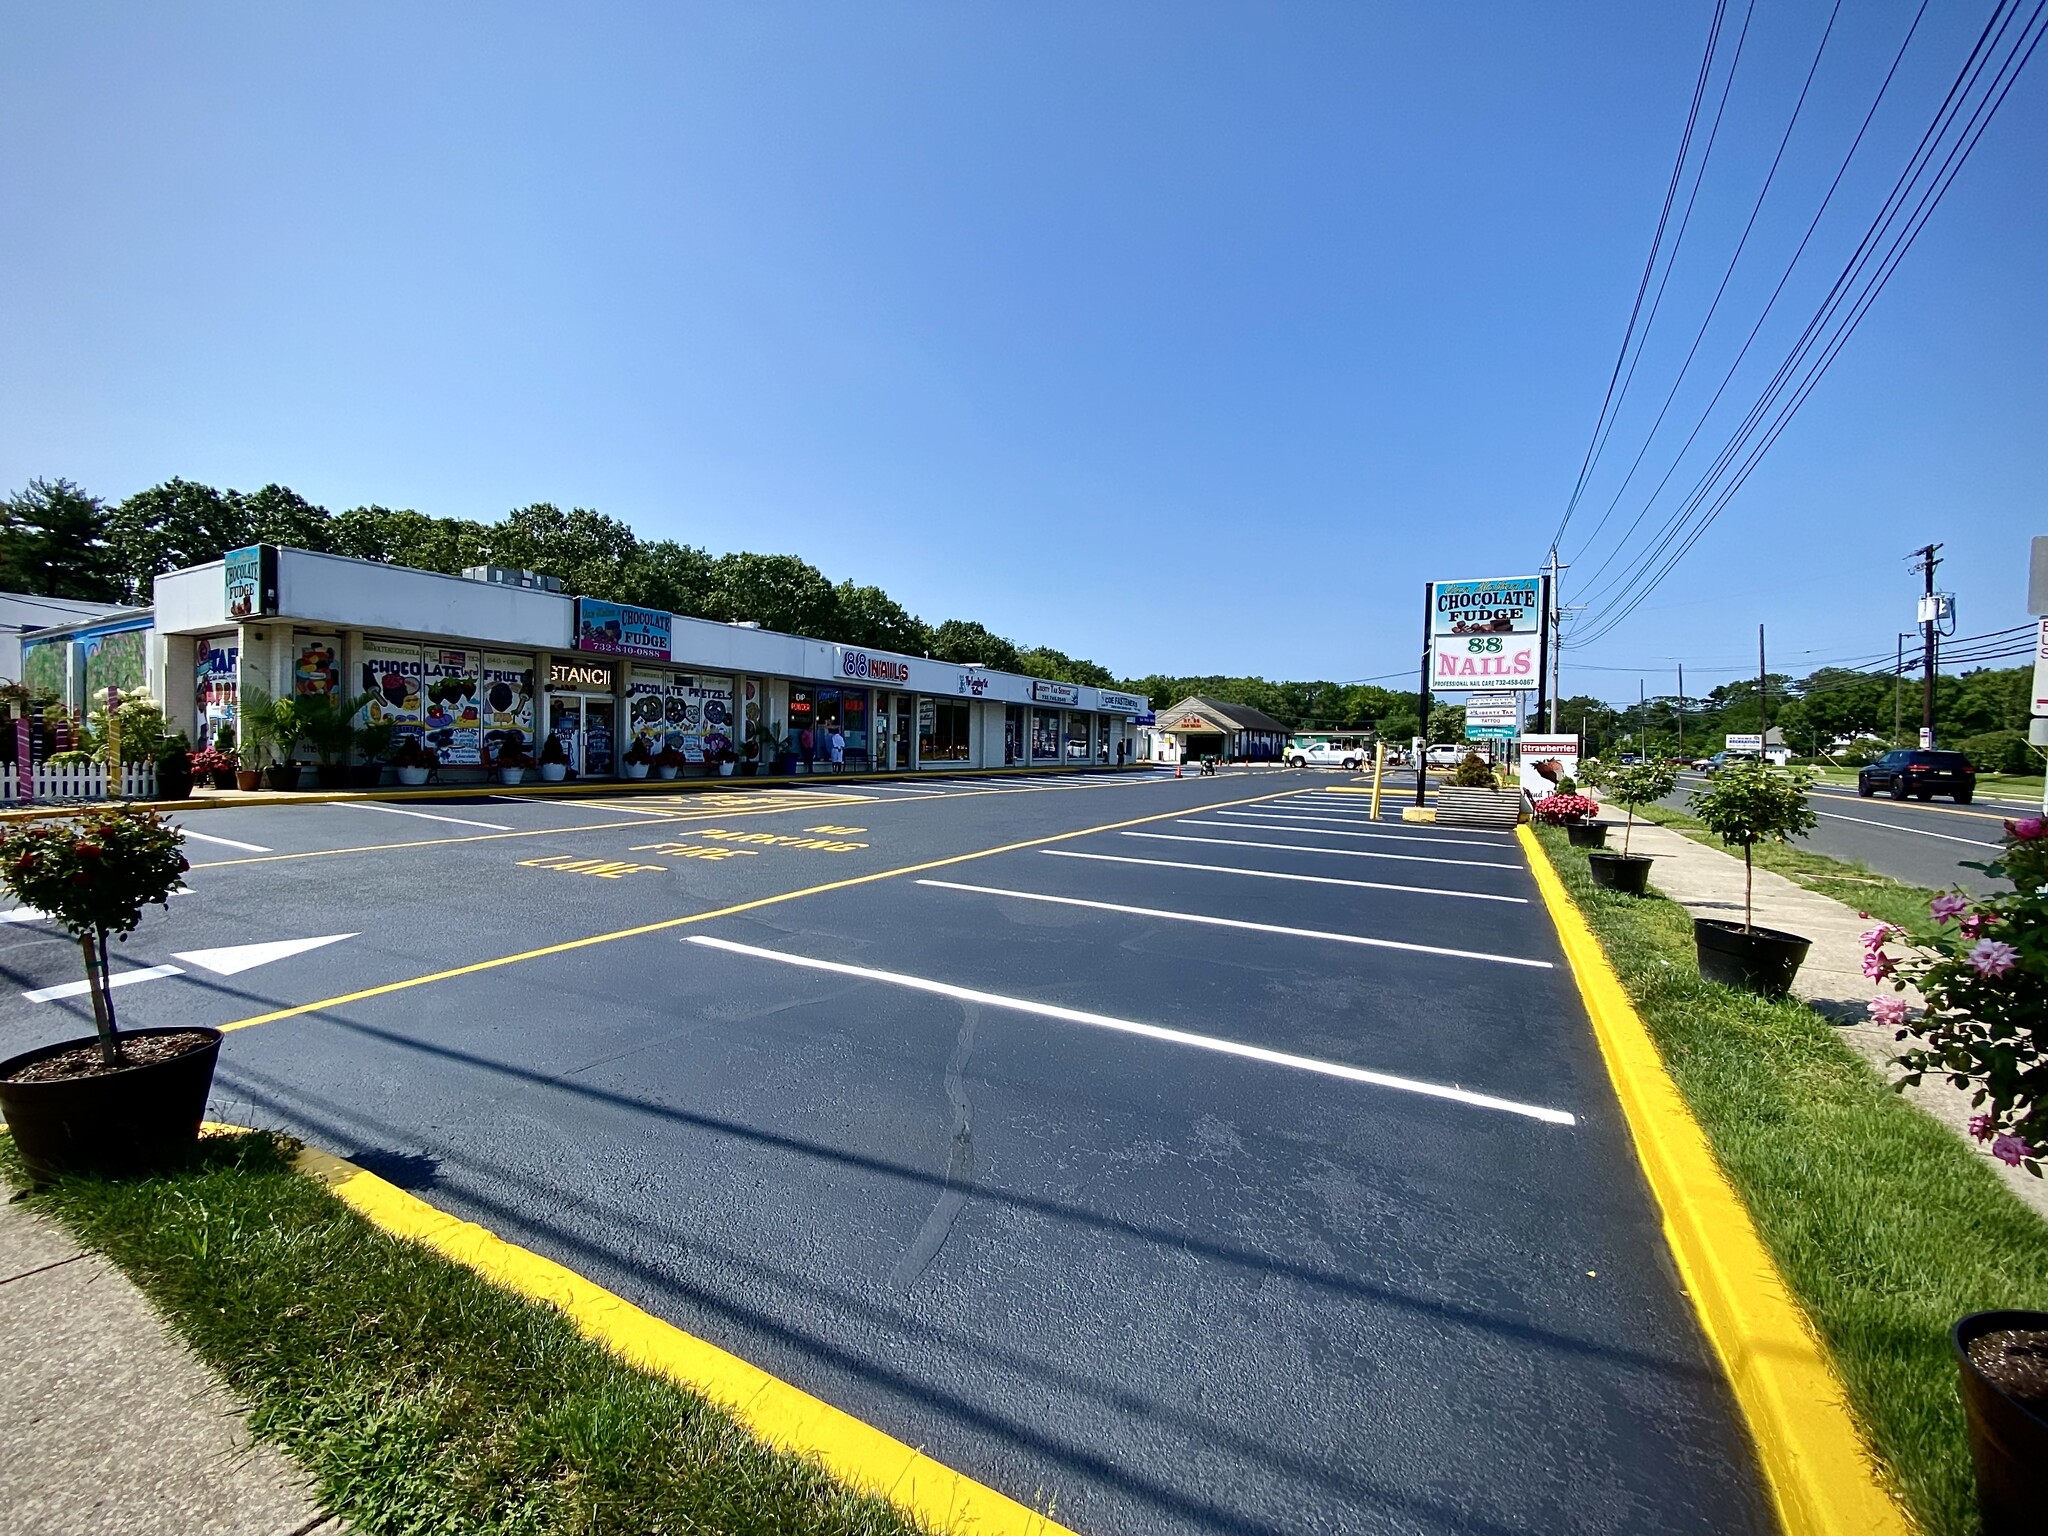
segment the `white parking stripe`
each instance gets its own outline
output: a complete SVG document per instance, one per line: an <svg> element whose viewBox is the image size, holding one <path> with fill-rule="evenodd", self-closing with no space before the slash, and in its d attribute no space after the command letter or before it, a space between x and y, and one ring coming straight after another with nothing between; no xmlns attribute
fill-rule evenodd
<svg viewBox="0 0 2048 1536"><path fill-rule="evenodd" d="M252 853L266 853L274 851L265 846L198 832L180 824L179 829L186 838Z"/></svg>
<svg viewBox="0 0 2048 1536"><path fill-rule="evenodd" d="M1516 864L1464 859L1435 858L1419 855L1389 853L1373 850L1361 850L1234 839L1223 839L1172 834L1126 831L1123 836L1190 843L1259 848L1459 866L1514 870L1522 867Z"/></svg>
<svg viewBox="0 0 2048 1536"><path fill-rule="evenodd" d="M1495 848L1501 846L1476 839L1384 831L1355 831L1317 825L1303 825L1299 819L1292 822L1282 821L1276 815L1271 821L1221 820L1210 821L1189 817L1177 818L1175 825L1192 825L1253 830L1278 830L1296 832L1308 835L1323 835L1429 844L1435 846L1453 846Z"/></svg>
<svg viewBox="0 0 2048 1536"><path fill-rule="evenodd" d="M180 967L165 965L112 973L105 978L108 987L118 987L151 980L184 974ZM30 1002L45 1002L83 995L90 991L90 982L84 979L24 992L22 996Z"/></svg>
<svg viewBox="0 0 2048 1536"><path fill-rule="evenodd" d="M2002 844L1944 834L1875 819L1851 816L1816 810L1815 814L1824 818L1849 821L1877 827L1896 832L1902 832L1987 848L2000 848Z"/></svg>
<svg viewBox="0 0 2048 1536"><path fill-rule="evenodd" d="M1228 874L1288 881L1380 890L1528 905L1528 898L1449 889L1416 887L1410 885L1180 861L1151 859L1060 849L1040 849L1044 855L1133 865Z"/></svg>
<svg viewBox="0 0 2048 1536"><path fill-rule="evenodd" d="M1321 930L1308 929L1169 910L945 881L924 879L917 882L921 886L1028 901L1069 906L1136 916L1416 953L1552 970L1552 962Z"/></svg>
<svg viewBox="0 0 2048 1536"><path fill-rule="evenodd" d="M340 807L405 816L498 831L509 831L514 829L507 824L500 824L399 808L372 802L330 802Z"/></svg>
<svg viewBox="0 0 2048 1536"><path fill-rule="evenodd" d="M1569 1126L1577 1122L1569 1112L1441 1085L1160 1026L963 987L905 974L785 953L704 935L691 935L684 942L716 950L834 974L844 975L1011 1011L1112 1031L1339 1079L1515 1114L1551 1124Z"/></svg>
<svg viewBox="0 0 2048 1536"><path fill-rule="evenodd" d="M34 922L43 919L48 914L30 907L18 907L0 913L0 922L5 924Z"/></svg>

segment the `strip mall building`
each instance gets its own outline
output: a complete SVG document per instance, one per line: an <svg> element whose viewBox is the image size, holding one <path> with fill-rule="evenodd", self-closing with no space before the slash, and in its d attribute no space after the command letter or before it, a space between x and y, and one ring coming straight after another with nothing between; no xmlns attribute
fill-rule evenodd
<svg viewBox="0 0 2048 1536"><path fill-rule="evenodd" d="M831 730L840 730L849 771L1114 764L1136 756L1135 718L1148 708L1141 696L566 596L545 578L494 569L459 577L283 547L259 546L156 578L153 611L131 617L143 679L195 742L209 740L246 694L368 693L367 716L432 745L448 767L480 766L486 754L517 737L532 751L542 730L561 738L579 775L610 778L635 737L657 752L667 745L694 764L741 745L764 723L797 743L808 729L815 761L826 761ZM73 624L24 635L24 672L57 684L76 708L87 669L71 652L82 644Z"/></svg>

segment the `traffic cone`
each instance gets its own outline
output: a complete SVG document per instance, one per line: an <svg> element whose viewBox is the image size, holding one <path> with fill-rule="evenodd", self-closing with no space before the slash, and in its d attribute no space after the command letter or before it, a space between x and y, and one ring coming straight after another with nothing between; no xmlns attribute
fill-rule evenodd
<svg viewBox="0 0 2048 1536"><path fill-rule="evenodd" d="M1175 777L1178 779L1182 777L1182 764L1180 760L1176 758L1175 769Z"/></svg>

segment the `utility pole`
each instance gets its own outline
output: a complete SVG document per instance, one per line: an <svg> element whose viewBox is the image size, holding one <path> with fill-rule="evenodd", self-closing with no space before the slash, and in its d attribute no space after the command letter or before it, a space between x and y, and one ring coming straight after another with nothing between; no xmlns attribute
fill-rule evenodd
<svg viewBox="0 0 2048 1536"><path fill-rule="evenodd" d="M1759 670L1758 675L1760 723L1760 734L1767 739L1769 728L1767 678L1765 651L1765 626L1760 622L1758 637ZM1760 751L1760 756L1766 755Z"/></svg>
<svg viewBox="0 0 2048 1536"><path fill-rule="evenodd" d="M1923 749L1931 749L1935 743L1934 730L1935 681L1937 666L1937 606L1935 596L1935 570L1939 562L1935 553L1943 545L1931 543L1917 551L1921 563L1915 568L1924 572L1925 580L1922 605L1923 659L1922 720L1919 745Z"/></svg>
<svg viewBox="0 0 2048 1536"><path fill-rule="evenodd" d="M1647 714L1644 681L1639 677L1639 700L1637 738L1638 762L1647 761Z"/></svg>
<svg viewBox="0 0 2048 1536"><path fill-rule="evenodd" d="M1559 575L1561 568L1554 545L1549 552L1549 568L1547 625L1549 633L1547 639L1553 659L1549 669L1548 732L1555 735L1558 730L1558 707L1561 696L1561 656L1562 652L1560 626L1561 608L1559 588Z"/></svg>
<svg viewBox="0 0 2048 1536"><path fill-rule="evenodd" d="M1675 710L1678 734L1678 756L1683 759L1686 755L1684 731L1684 690L1682 661L1677 666L1677 690Z"/></svg>
<svg viewBox="0 0 2048 1536"><path fill-rule="evenodd" d="M1896 638L1896 645L1894 703L1894 728L1892 736L1892 746L1897 747L1902 729L1902 707L1903 645L1904 633L1900 632Z"/></svg>

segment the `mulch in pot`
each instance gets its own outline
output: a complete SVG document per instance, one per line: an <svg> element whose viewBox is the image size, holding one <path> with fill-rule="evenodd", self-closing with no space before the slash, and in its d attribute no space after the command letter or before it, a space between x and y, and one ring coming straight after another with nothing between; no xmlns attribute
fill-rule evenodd
<svg viewBox="0 0 2048 1536"><path fill-rule="evenodd" d="M2032 1412L2048 1419L2048 1330L2005 1329L1987 1332L1969 1341L1967 1348L1972 1364L1990 1382Z"/></svg>
<svg viewBox="0 0 2048 1536"><path fill-rule="evenodd" d="M38 1058L17 1069L5 1079L11 1082L52 1082L102 1075L169 1060L210 1044L214 1036L208 1031L192 1031L119 1038L117 1061L111 1065L102 1060L98 1042L84 1042L68 1050Z"/></svg>

